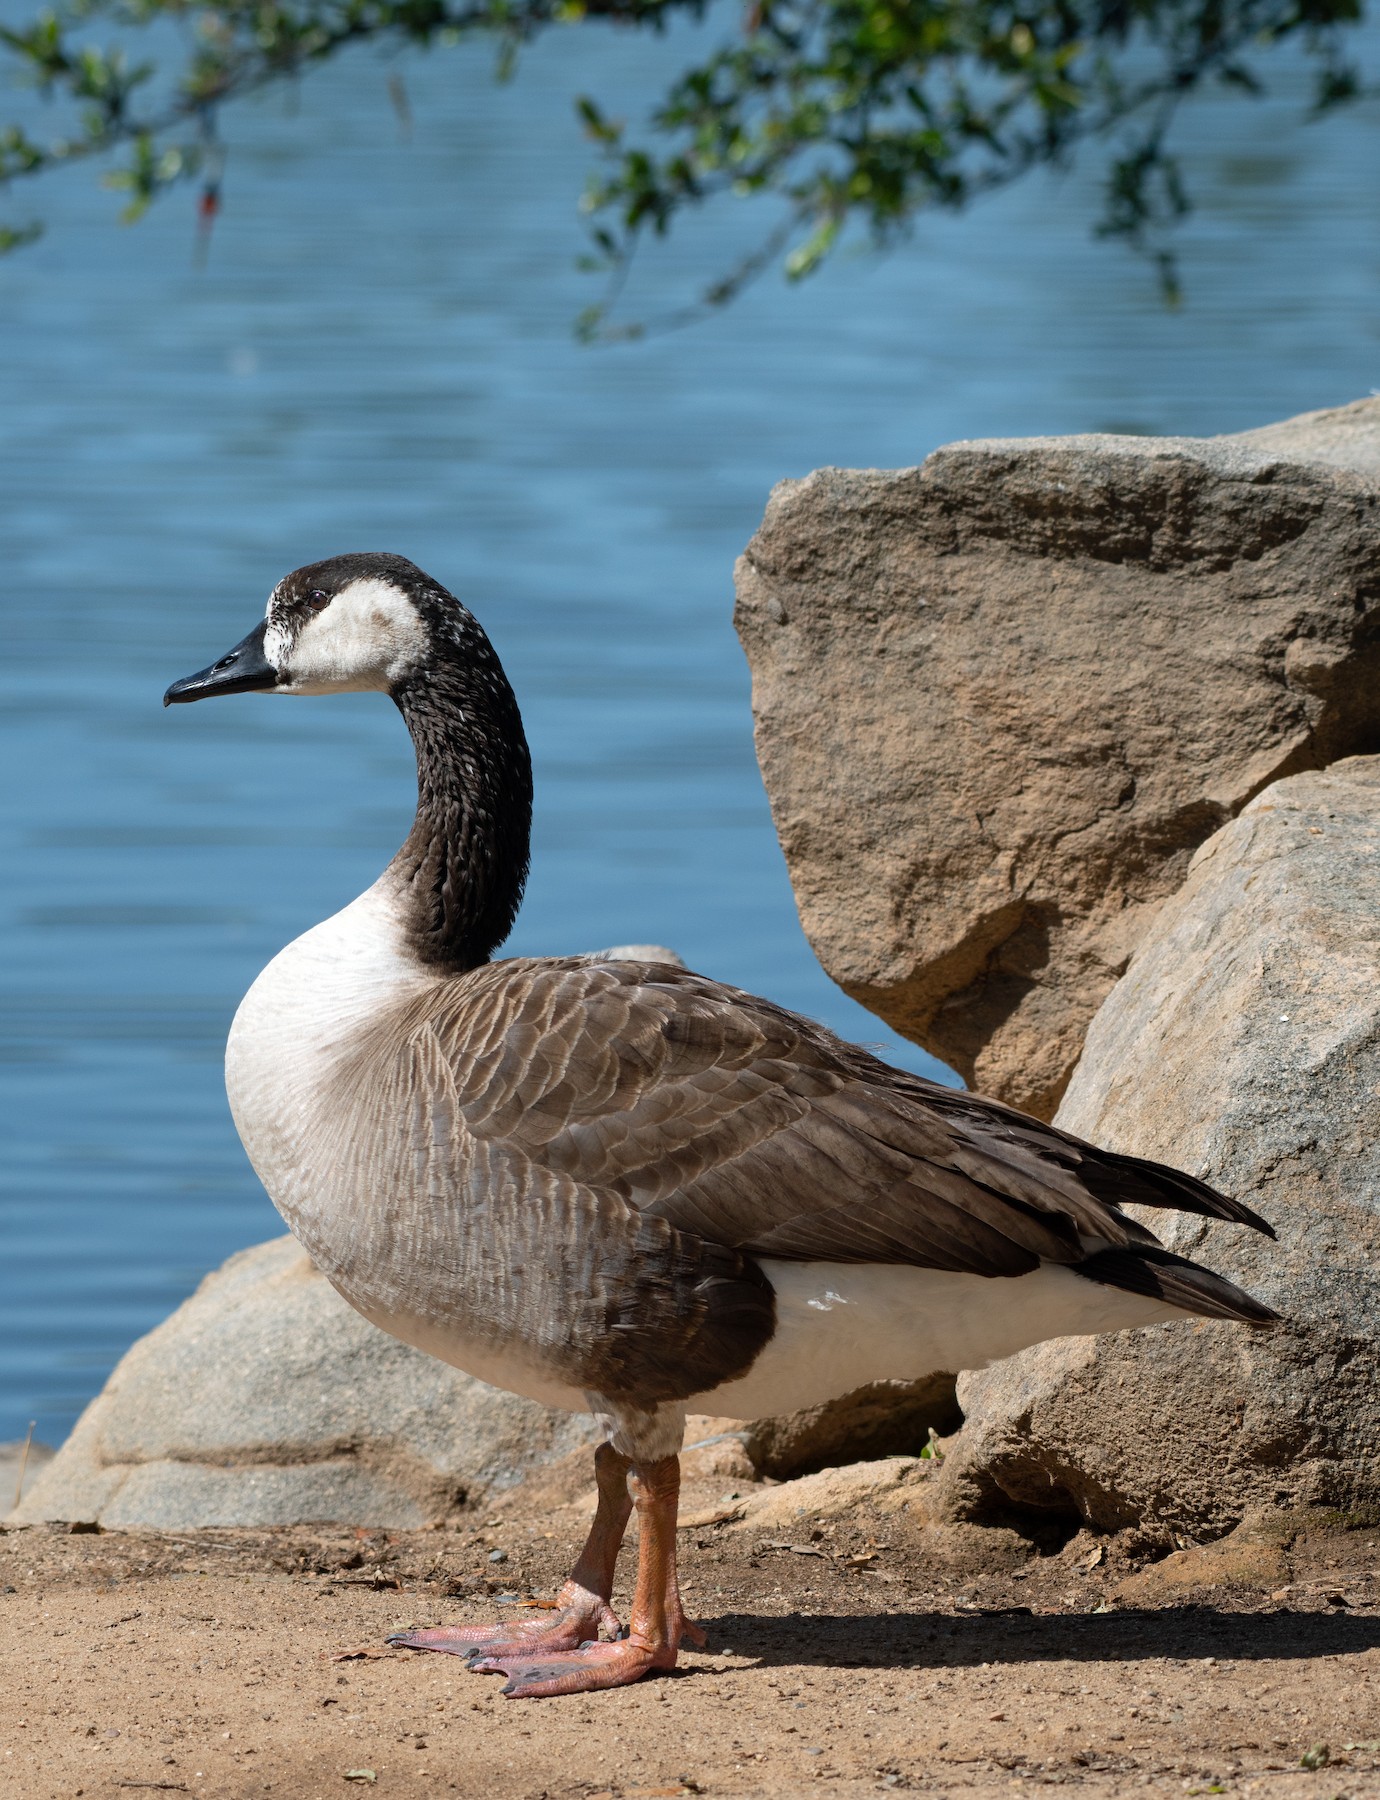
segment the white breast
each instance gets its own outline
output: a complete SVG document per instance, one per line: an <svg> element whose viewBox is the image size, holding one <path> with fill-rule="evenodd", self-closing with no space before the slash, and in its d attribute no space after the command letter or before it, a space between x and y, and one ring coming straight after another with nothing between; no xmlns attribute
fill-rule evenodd
<svg viewBox="0 0 1380 1800"><path fill-rule="evenodd" d="M361 1158L338 1153L356 1136L343 1118L340 1071L375 1018L436 979L409 957L387 887L381 884L289 945L264 969L236 1013L227 1049L226 1084L236 1126L263 1185L315 1262L351 1303L381 1328L471 1373L550 1404L580 1408L586 1401L551 1369L537 1368L523 1343L496 1345L471 1329L461 1304L440 1321L412 1304L407 1280L384 1278L373 1235L387 1209L386 1198L360 1182ZM1174 1307L1090 1282L1056 1265L1008 1279L887 1265L790 1262L763 1258L760 1264L776 1292L778 1330L745 1377L688 1401L691 1408L745 1419L797 1410L878 1381L975 1368L1051 1337L1110 1331L1182 1316ZM438 1246L422 1231L416 1250L430 1257Z"/></svg>
<svg viewBox="0 0 1380 1800"><path fill-rule="evenodd" d="M374 1233L386 1224L394 1196L360 1186L359 1124L348 1116L347 1086L339 1074L373 1020L436 981L409 956L387 886L382 883L290 944L261 972L236 1013L226 1048L226 1084L234 1121L249 1158L271 1198L316 1265L359 1312L387 1332L477 1377L547 1404L583 1410L585 1395L537 1365L524 1345L498 1346L469 1330L462 1305L441 1322L410 1305L406 1285L382 1268ZM417 1254L437 1250L422 1234Z"/></svg>
<svg viewBox="0 0 1380 1800"><path fill-rule="evenodd" d="M256 1173L294 1231L310 1237L312 1202L297 1192L301 1147L319 1130L333 1103L332 1077L370 1018L429 979L407 956L389 892L379 883L341 911L293 941L268 964L245 996L233 1020L226 1053L226 1087L235 1124Z"/></svg>

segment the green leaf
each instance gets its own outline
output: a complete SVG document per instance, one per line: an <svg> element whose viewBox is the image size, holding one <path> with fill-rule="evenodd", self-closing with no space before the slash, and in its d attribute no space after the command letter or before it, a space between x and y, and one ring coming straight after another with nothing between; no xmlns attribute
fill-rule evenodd
<svg viewBox="0 0 1380 1800"><path fill-rule="evenodd" d="M769 228L745 263L703 286L699 305L720 305L781 256L788 280L801 281L848 242L891 244L928 208L958 209L1091 141L1106 146L1104 205L1093 229L1144 257L1169 304L1180 286L1169 239L1191 204L1170 140L1181 104L1208 83L1254 98L1264 91L1269 55L1292 43L1311 68L1314 112L1331 110L1368 92L1344 49L1362 14L1362 0L1133 0L1124 8L1089 0L1006 0L745 0L747 13L706 53L687 34L683 62L636 140L589 95L571 97L599 165L578 203L592 234L587 264L622 282L644 238L668 233L693 210L723 199L776 199L791 223L786 235ZM62 161L117 158L107 177L131 219L195 169L209 140L211 112L272 84L301 77L354 44L439 49L481 34L494 42L498 80L515 77L521 50L543 32L596 20L653 32L706 15L708 0L222 0L69 0L0 26L0 65L57 108L63 135L43 143L16 124L0 125L0 182L37 176ZM608 297L576 332L609 340ZM75 42L75 31L99 28L106 41ZM27 227L12 229L13 247L32 238ZM158 46L148 60L133 54L142 42Z"/></svg>

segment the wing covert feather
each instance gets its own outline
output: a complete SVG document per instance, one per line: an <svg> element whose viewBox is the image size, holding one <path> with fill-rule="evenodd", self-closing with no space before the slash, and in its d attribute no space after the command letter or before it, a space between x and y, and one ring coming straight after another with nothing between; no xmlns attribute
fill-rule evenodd
<svg viewBox="0 0 1380 1800"><path fill-rule="evenodd" d="M514 959L485 966L428 995L416 1027L431 1039L428 1107L447 1109L435 1130L461 1130L478 1144L498 1142L530 1171L612 1199L714 1245L785 1259L895 1262L993 1275L1021 1274L1045 1259L1074 1264L1092 1252L1157 1241L1119 1208L1121 1199L1191 1208L1255 1223L1254 1215L1188 1176L1103 1152L1001 1105L892 1068L808 1021L749 994L666 965L569 958Z"/></svg>

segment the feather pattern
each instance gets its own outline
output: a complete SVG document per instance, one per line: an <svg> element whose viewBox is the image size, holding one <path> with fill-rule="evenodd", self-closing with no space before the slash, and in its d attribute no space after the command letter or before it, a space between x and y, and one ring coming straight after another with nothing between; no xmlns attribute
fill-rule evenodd
<svg viewBox="0 0 1380 1800"><path fill-rule="evenodd" d="M995 1276L1021 1273L1046 1260L1077 1265L1093 1250L1157 1241L1121 1208L1122 1201L1184 1207L1269 1230L1251 1211L1176 1171L1102 1151L1001 1105L894 1069L815 1024L751 994L668 965L566 958L510 960L489 965L426 997L423 1020L381 1019L380 1034L396 1041L424 1028L452 1074L463 1132L476 1141L502 1143L531 1170L551 1170L720 1244L778 1258L894 1262Z"/></svg>

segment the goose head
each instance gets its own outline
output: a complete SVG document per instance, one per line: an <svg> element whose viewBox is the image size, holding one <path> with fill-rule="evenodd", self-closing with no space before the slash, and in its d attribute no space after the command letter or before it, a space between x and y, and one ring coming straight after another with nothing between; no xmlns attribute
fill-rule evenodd
<svg viewBox="0 0 1380 1800"><path fill-rule="evenodd" d="M269 598L264 618L242 641L209 666L170 685L164 696L164 705L188 703L212 696L255 691L302 696L373 690L393 693L431 659L440 639L450 639L471 620L464 608L406 558L388 553L345 554L300 568L280 581Z"/></svg>
<svg viewBox="0 0 1380 1800"><path fill-rule="evenodd" d="M532 798L531 763L518 705L492 644L474 616L453 595L401 555L369 553L343 555L302 567L280 581L268 601L265 617L241 642L210 666L169 686L164 705L250 691L297 695L368 691L386 692L402 713L417 754L418 808L412 830L388 868L413 954L426 966L456 970L486 962L512 929L528 868Z"/></svg>

